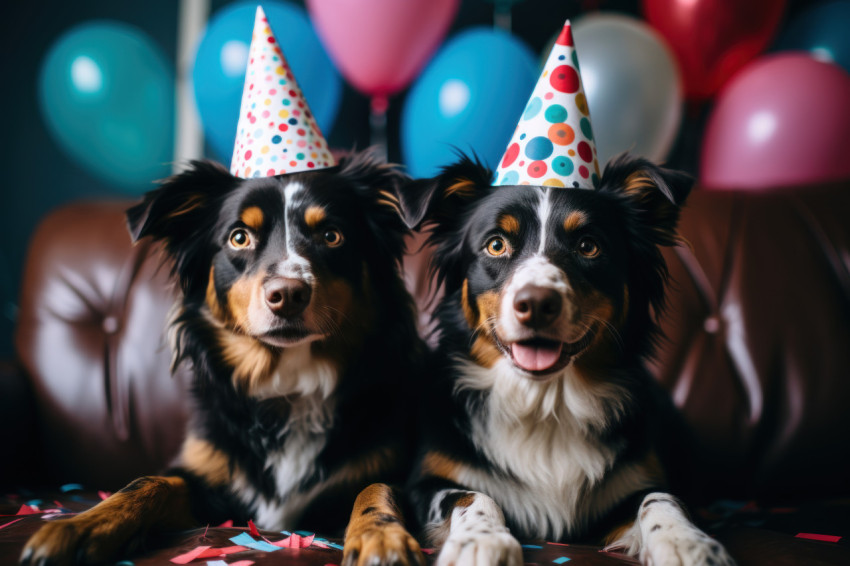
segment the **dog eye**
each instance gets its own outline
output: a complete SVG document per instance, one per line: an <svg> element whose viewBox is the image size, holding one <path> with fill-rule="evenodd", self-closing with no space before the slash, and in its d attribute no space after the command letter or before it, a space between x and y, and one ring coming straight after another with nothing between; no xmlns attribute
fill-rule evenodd
<svg viewBox="0 0 850 566"><path fill-rule="evenodd" d="M598 256L600 252L600 248L595 240L589 237L585 237L578 241L578 250L580 254L586 257L591 258Z"/></svg>
<svg viewBox="0 0 850 566"><path fill-rule="evenodd" d="M229 243L232 248L239 250L247 248L251 245L251 238L249 234L246 230L242 229L235 229L231 234L229 239Z"/></svg>
<svg viewBox="0 0 850 566"><path fill-rule="evenodd" d="M323 238L327 246L332 248L341 246L343 242L343 237L340 231L336 229L328 229L323 233Z"/></svg>
<svg viewBox="0 0 850 566"><path fill-rule="evenodd" d="M497 236L489 239L485 247L488 254L495 257L498 257L510 252L510 247L503 237Z"/></svg>

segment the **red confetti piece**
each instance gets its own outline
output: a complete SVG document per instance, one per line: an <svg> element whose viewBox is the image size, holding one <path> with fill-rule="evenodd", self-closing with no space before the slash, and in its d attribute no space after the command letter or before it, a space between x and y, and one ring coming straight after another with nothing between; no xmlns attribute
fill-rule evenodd
<svg viewBox="0 0 850 566"><path fill-rule="evenodd" d="M570 546L569 544L554 542L547 542L547 544L551 545L562 546L566 546L564 547Z"/></svg>
<svg viewBox="0 0 850 566"><path fill-rule="evenodd" d="M228 520L217 526L217 528L232 528L233 526L233 522L232 520Z"/></svg>
<svg viewBox="0 0 850 566"><path fill-rule="evenodd" d="M260 537L260 534L256 526L253 521L250 519L248 520L248 524L249 534L250 534L255 537Z"/></svg>
<svg viewBox="0 0 850 566"><path fill-rule="evenodd" d="M795 536L798 538L813 540L836 543L840 541L842 537L840 536L819 534L809 533L799 533Z"/></svg>
<svg viewBox="0 0 850 566"><path fill-rule="evenodd" d="M229 565L230 566L250 566L254 564L255 562L251 560L243 560L235 562L234 562Z"/></svg>
<svg viewBox="0 0 850 566"><path fill-rule="evenodd" d="M30 506L26 504L22 504L21 508L17 511L16 515L26 515L37 514L41 513L38 508L34 506Z"/></svg>
<svg viewBox="0 0 850 566"><path fill-rule="evenodd" d="M211 548L210 546L199 546L194 549L190 551L170 559L170 562L177 564L187 564L192 561L196 559L203 553Z"/></svg>
<svg viewBox="0 0 850 566"><path fill-rule="evenodd" d="M2 525L0 525L0 529L2 529L9 526L10 525L19 521L24 520L21 518L17 519L16 519Z"/></svg>
<svg viewBox="0 0 850 566"><path fill-rule="evenodd" d="M98 491L98 496L99 496L101 500L105 500L110 497L113 493L106 491Z"/></svg>
<svg viewBox="0 0 850 566"><path fill-rule="evenodd" d="M238 545L236 546L218 548L210 548L197 555L196 558L208 558L219 557L250 550L246 547Z"/></svg>

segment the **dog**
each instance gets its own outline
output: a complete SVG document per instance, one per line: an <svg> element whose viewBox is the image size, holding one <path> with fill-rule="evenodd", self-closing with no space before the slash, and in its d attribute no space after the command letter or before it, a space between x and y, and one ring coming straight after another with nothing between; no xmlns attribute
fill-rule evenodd
<svg viewBox="0 0 850 566"><path fill-rule="evenodd" d="M655 314L663 310L667 270L659 247L678 244L676 229L680 208L692 186L690 177L625 154L609 163L596 190L491 185L494 174L476 159L462 156L433 179L417 181L403 187L400 200L409 227L427 226L433 251L432 268L445 293L435 310L440 338L423 391L423 439L410 489L411 502L433 545L442 547L436 564L522 564L521 548L516 538L581 541L596 540L639 556L643 564L734 564L723 547L691 523L681 502L666 491L664 433L675 417L671 402L661 394L643 365L660 336Z"/></svg>
<svg viewBox="0 0 850 566"><path fill-rule="evenodd" d="M423 562L417 543L403 528L393 489L377 481L404 483L411 460L408 386L424 348L416 330L413 304L398 273L406 234L395 192L408 177L361 151L326 169L265 178L239 179L216 163L198 161L146 195L141 203L129 209L126 216L133 239L150 238L160 241L182 293L169 329L175 364L191 365L193 406L183 447L172 468L161 476L141 477L93 508L71 518L46 524L29 540L21 556L21 564L101 563L134 551L152 529L182 529L232 520L243 523L252 518L260 528L279 530L301 526L327 533L340 531L352 515L346 534L345 563L399 556L411 565Z"/></svg>

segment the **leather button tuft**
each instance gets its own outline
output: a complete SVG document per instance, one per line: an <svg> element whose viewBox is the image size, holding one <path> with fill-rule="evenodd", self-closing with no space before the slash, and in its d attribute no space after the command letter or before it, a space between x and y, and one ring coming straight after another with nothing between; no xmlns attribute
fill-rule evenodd
<svg viewBox="0 0 850 566"><path fill-rule="evenodd" d="M110 335L114 334L118 331L119 327L119 323L118 319L114 316L108 316L103 319L102 323L102 327L105 333Z"/></svg>
<svg viewBox="0 0 850 566"><path fill-rule="evenodd" d="M703 326L705 331L710 334L716 334L720 329L720 319L716 316L709 316L704 322Z"/></svg>

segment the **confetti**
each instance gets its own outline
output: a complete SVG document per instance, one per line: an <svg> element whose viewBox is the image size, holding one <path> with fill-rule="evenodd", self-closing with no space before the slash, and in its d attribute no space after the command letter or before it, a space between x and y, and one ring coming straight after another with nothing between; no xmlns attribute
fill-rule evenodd
<svg viewBox="0 0 850 566"><path fill-rule="evenodd" d="M239 560L241 561L234 562L229 565L230 566L250 566L254 564L255 562L251 560Z"/></svg>
<svg viewBox="0 0 850 566"><path fill-rule="evenodd" d="M231 542L253 549L266 552L270 552L279 550L279 547L265 541L257 541L247 533L242 532L240 535L230 538Z"/></svg>
<svg viewBox="0 0 850 566"><path fill-rule="evenodd" d="M194 549L190 551L170 559L170 562L177 564L187 564L192 561L196 559L201 554L205 551L211 548L210 546L199 546Z"/></svg>
<svg viewBox="0 0 850 566"><path fill-rule="evenodd" d="M97 493L101 500L105 500L110 497L113 493L106 491L100 491L100 489Z"/></svg>
<svg viewBox="0 0 850 566"><path fill-rule="evenodd" d="M28 504L23 504L15 515L27 515L38 514L42 512L36 507Z"/></svg>
<svg viewBox="0 0 850 566"><path fill-rule="evenodd" d="M799 533L795 535L797 539L798 538L821 541L826 542L830 542L835 543L840 541L842 537L840 536L820 534L808 533Z"/></svg>
<svg viewBox="0 0 850 566"><path fill-rule="evenodd" d="M256 526L253 521L249 518L248 523L249 534L255 537L260 537L260 534Z"/></svg>
<svg viewBox="0 0 850 566"><path fill-rule="evenodd" d="M9 526L10 525L19 521L24 520L21 518L17 519L16 519L2 525L0 525L0 529L2 529Z"/></svg>
<svg viewBox="0 0 850 566"><path fill-rule="evenodd" d="M533 549L542 549L542 546L526 544L527 545L522 545L522 548Z"/></svg>
<svg viewBox="0 0 850 566"><path fill-rule="evenodd" d="M63 493L67 493L71 491L80 491L84 489L82 485L77 483L70 483L61 486L60 489Z"/></svg>
<svg viewBox="0 0 850 566"><path fill-rule="evenodd" d="M553 562L557 564L562 564L571 560L570 558L563 556L560 557L553 560Z"/></svg>
<svg viewBox="0 0 850 566"><path fill-rule="evenodd" d="M232 528L233 526L233 520L228 520L217 526L219 528Z"/></svg>
<svg viewBox="0 0 850 566"><path fill-rule="evenodd" d="M214 548L209 548L198 555L197 558L211 558L224 556L240 552L248 551L249 550L246 546L237 545L237 546Z"/></svg>

